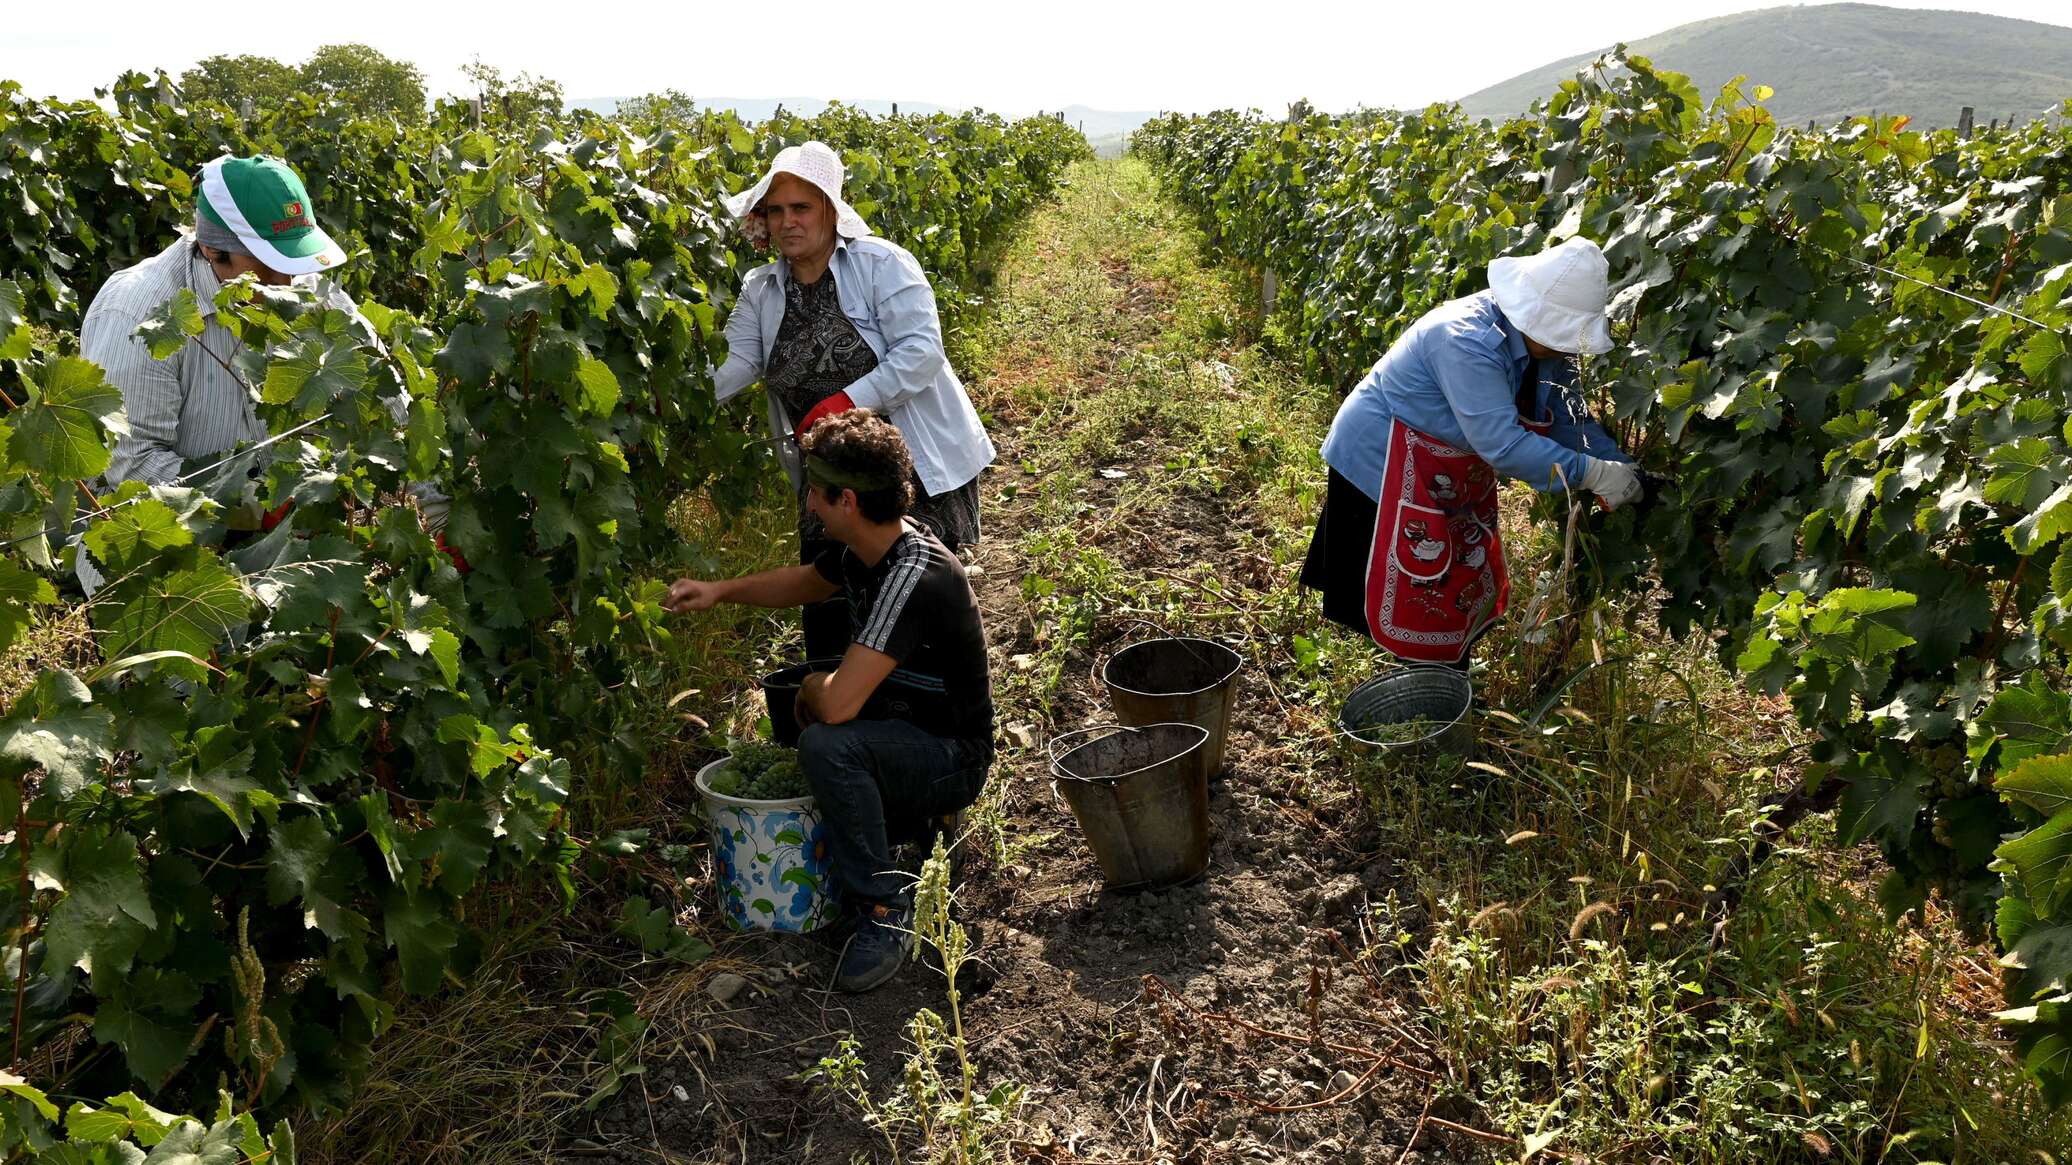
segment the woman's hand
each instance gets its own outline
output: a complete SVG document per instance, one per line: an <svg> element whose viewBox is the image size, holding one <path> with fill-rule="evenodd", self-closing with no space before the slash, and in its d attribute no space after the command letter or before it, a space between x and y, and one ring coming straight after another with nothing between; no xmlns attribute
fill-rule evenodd
<svg viewBox="0 0 2072 1165"><path fill-rule="evenodd" d="M848 411L855 407L854 402L847 392L837 392L811 408L800 421L795 431L795 437L802 440L810 428L821 419L832 414Z"/></svg>
<svg viewBox="0 0 2072 1165"><path fill-rule="evenodd" d="M710 610L720 599L718 583L688 578L682 578L672 584L668 596L663 602L664 609L672 613L680 613Z"/></svg>
<svg viewBox="0 0 2072 1165"><path fill-rule="evenodd" d="M1639 500L1644 492L1637 467L1631 463L1600 459L1591 459L1585 471L1582 485L1599 497L1607 510L1615 510L1622 506Z"/></svg>

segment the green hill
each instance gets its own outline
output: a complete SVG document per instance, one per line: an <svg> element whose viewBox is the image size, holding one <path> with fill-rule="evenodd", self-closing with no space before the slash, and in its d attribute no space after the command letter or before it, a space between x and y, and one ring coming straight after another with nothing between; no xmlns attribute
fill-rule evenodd
<svg viewBox="0 0 2072 1165"><path fill-rule="evenodd" d="M1908 114L1930 127L1954 125L1961 106L1974 106L1978 124L2015 115L2022 120L2057 111L2072 94L2072 28L1968 12L1907 9L1846 3L1764 9L1688 24L1628 43L1630 52L1690 76L1708 98L1738 73L1776 90L1767 106L1786 124L1869 114ZM1552 63L1464 97L1459 104L1472 116L1499 119L1522 112L1600 54L1591 53Z"/></svg>

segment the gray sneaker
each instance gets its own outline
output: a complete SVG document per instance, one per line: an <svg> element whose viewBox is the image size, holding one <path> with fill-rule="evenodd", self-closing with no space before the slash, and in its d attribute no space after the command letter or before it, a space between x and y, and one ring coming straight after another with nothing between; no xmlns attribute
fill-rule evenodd
<svg viewBox="0 0 2072 1165"><path fill-rule="evenodd" d="M862 910L855 932L842 952L835 982L837 989L849 993L860 993L872 990L893 978L911 950L913 915L910 903L899 903L870 905Z"/></svg>

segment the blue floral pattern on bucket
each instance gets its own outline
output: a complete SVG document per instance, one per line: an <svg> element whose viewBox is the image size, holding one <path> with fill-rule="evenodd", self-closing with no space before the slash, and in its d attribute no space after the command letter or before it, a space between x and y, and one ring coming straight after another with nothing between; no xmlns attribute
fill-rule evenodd
<svg viewBox="0 0 2072 1165"><path fill-rule="evenodd" d="M830 864L824 826L818 811L810 806L761 809L708 803L715 869L722 908L734 928L806 933L825 924L833 912L828 893Z"/></svg>

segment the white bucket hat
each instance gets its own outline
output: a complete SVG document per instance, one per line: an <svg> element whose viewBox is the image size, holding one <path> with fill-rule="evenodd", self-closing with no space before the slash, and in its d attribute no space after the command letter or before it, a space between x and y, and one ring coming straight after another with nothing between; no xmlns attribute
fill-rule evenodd
<svg viewBox="0 0 2072 1165"><path fill-rule="evenodd" d="M836 233L848 239L872 235L872 231L856 211L845 202L841 195L845 167L840 158L828 145L818 141L809 141L800 145L785 148L776 156L768 172L750 189L725 198L725 206L738 218L746 218L762 201L775 177L781 173L793 174L816 187L828 197L836 213Z"/></svg>
<svg viewBox="0 0 2072 1165"><path fill-rule="evenodd" d="M1529 338L1554 351L1572 354L1601 354L1613 347L1606 316L1609 294L1608 263L1596 242L1577 236L1530 257L1501 257L1489 263L1488 278L1499 306L1511 323Z"/></svg>

